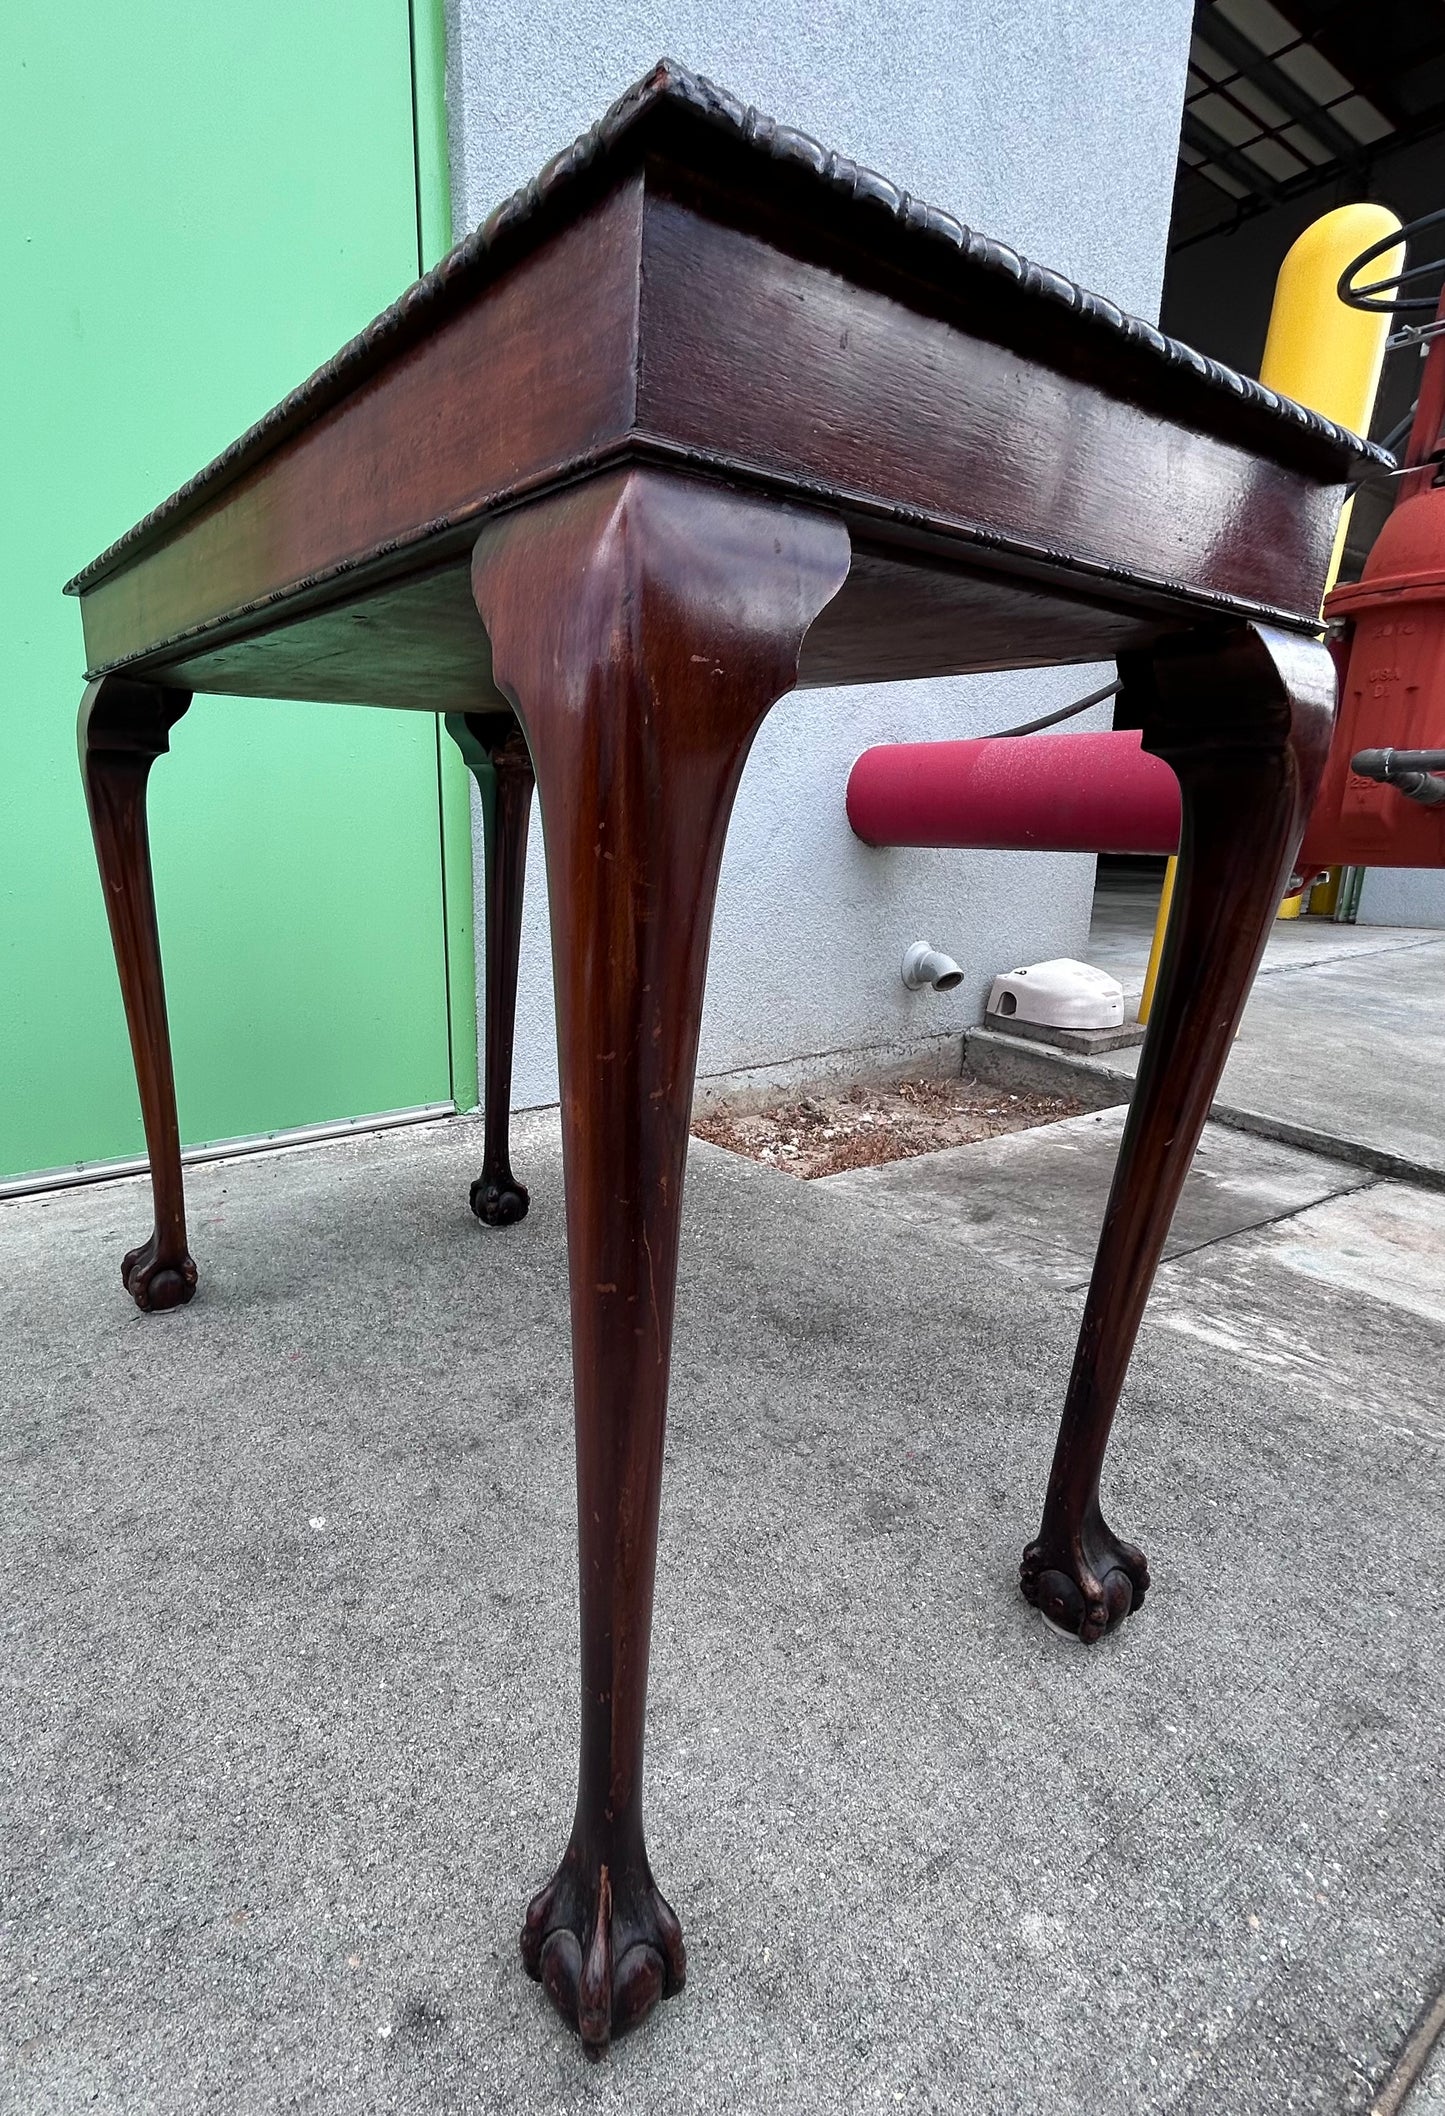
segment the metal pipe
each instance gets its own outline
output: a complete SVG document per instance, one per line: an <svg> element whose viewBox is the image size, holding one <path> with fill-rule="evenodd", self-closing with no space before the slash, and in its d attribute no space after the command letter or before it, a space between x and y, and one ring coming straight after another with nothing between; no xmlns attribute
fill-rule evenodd
<svg viewBox="0 0 1445 2116"><path fill-rule="evenodd" d="M1436 775L1445 769L1445 750L1400 750L1387 747L1359 751L1351 760L1351 770L1360 777L1387 785L1405 797L1426 806L1445 805L1445 778Z"/></svg>

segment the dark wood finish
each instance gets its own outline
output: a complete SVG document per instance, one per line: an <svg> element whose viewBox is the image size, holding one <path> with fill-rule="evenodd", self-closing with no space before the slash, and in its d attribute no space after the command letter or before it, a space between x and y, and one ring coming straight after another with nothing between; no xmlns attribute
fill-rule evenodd
<svg viewBox="0 0 1445 2116"><path fill-rule="evenodd" d="M1142 595L1132 602L1127 588L1074 596L1057 582L1035 579L1016 556L1004 568L958 564L956 546L932 536L913 549L862 544L855 532L853 565L842 592L822 614L805 642L799 687L810 688L1112 659L1121 649L1148 644L1168 622Z"/></svg>
<svg viewBox="0 0 1445 2116"><path fill-rule="evenodd" d="M657 461L826 502L843 512L855 539L884 544L933 535L966 557L1077 595L1127 593L1179 624L1210 604L1298 623L1327 564L1339 487L1379 452L959 224L665 64L589 135L221 459L78 577L91 672L141 663L224 690L192 664L199 653L465 553L485 516L622 459ZM372 698L362 650L339 695ZM873 671L889 666L875 639L864 651ZM370 614L373 635L388 623L384 596Z"/></svg>
<svg viewBox="0 0 1445 2116"><path fill-rule="evenodd" d="M400 540L425 543L438 523L462 529L487 505L620 441L634 421L641 184L635 179L501 279L488 301L445 320L411 356L371 376L350 397L260 460L180 525L157 562L106 575L86 597L87 651L93 665L184 635L226 611L264 609L317 574L344 585L359 565L385 557Z"/></svg>
<svg viewBox="0 0 1445 2116"><path fill-rule="evenodd" d="M1037 580L1018 556L999 566L957 564L956 546L936 535L912 549L854 543L854 564L847 583L808 636L798 680L806 688L1112 658L1118 651L1148 643L1179 617L1160 611L1160 597L1121 580L1073 594L1050 579ZM197 692L296 697L458 714L506 709L493 685L490 652L469 590L470 542L463 553L425 572L400 576L267 630L188 654L167 667L169 675Z"/></svg>
<svg viewBox="0 0 1445 2116"><path fill-rule="evenodd" d="M1143 1552L1116 1537L1102 1514L1099 1486L1104 1454L1135 1339L1167 1233L1299 844L1328 750L1336 693L1333 658L1318 641L1251 628L1164 641L1152 656L1124 657L1119 664L1131 702L1141 708L1144 747L1169 762L1180 778L1183 810L1178 875L1157 988L1095 1262L1038 1537L1025 1554L1020 1575L1025 1595L1056 1623L1091 1643L1141 1602L1149 1580Z"/></svg>
<svg viewBox="0 0 1445 2116"><path fill-rule="evenodd" d="M526 739L514 715L509 713L448 715L445 723L476 780L483 814L485 882L485 943L483 1087L484 1147L482 1171L469 1190L470 1209L483 1224L498 1227L515 1224L527 1214L530 1194L512 1173L509 1149L510 1110L517 985L529 826L534 776Z"/></svg>
<svg viewBox="0 0 1445 2116"><path fill-rule="evenodd" d="M681 1936L648 1871L641 1810L642 1731L679 1210L709 922L725 824L748 740L786 688L1118 657L1155 747L1185 782L1186 846L1174 924L1086 1312L1041 1534L1025 1562L1025 1588L1057 1619L1093 1639L1142 1595L1144 1561L1105 1526L1097 1492L1103 1449L1159 1250L1292 853L1334 696L1316 619L1342 489L1381 454L666 62L337 357L75 580L93 675L83 754L157 1180L157 1236L127 1263L128 1283L154 1305L189 1296L173 1096L144 834L144 775L190 690L347 700L460 715L493 800L489 821L486 1207L525 1198L507 1163L506 1111L530 755L536 764L552 903L572 1285L582 1597L582 1756L576 1821L562 1864L527 1916L524 1956L593 2053L682 1980Z"/></svg>
<svg viewBox="0 0 1445 2116"><path fill-rule="evenodd" d="M489 642L478 620L470 585L470 537L463 549L441 564L391 578L303 614L183 656L174 666L194 691L261 697L279 696L461 715L509 711L493 683Z"/></svg>
<svg viewBox="0 0 1445 2116"><path fill-rule="evenodd" d="M109 676L87 688L79 713L78 735L81 769L136 1071L153 1190L154 1228L148 1240L122 1258L122 1283L142 1310L164 1310L189 1302L196 1290L197 1268L188 1251L177 1108L146 820L146 792L151 765L169 749L169 732L190 706L189 692Z"/></svg>
<svg viewBox="0 0 1445 2116"><path fill-rule="evenodd" d="M555 963L572 1308L582 1632L580 1781L574 1828L556 1876L530 1906L522 1940L524 1962L594 2054L684 1981L681 1929L650 1874L641 1820L644 1710L681 1201L712 907L728 817L750 743L769 706L793 686L804 633L846 576L850 549L842 523L643 470L599 480L510 517L480 537L472 576L502 689L514 703L535 759L545 830Z"/></svg>
<svg viewBox="0 0 1445 2116"><path fill-rule="evenodd" d="M1318 572L1332 547L1337 511L1328 488L1307 487L1296 468L1266 463L1235 439L1195 430L1181 449L1177 430L1147 407L1102 387L1097 359L1061 372L1061 334L1014 330L998 341L946 314L921 312L804 257L796 234L788 249L649 186L643 242L640 428L687 459L801 483L822 482L870 516L889 517L903 503L915 521L951 531L986 553L1003 549L1052 563L1055 572L1152 583L1167 597L1171 581L1263 608L1288 607L1300 577ZM1118 505L1119 493L1152 490L1169 513L1169 534L1161 545L1157 509Z"/></svg>

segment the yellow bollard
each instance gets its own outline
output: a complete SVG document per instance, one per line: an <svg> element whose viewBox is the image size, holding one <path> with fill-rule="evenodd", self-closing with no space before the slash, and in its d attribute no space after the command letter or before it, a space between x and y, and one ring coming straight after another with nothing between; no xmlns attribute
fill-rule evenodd
<svg viewBox="0 0 1445 2116"><path fill-rule="evenodd" d="M1148 1024L1162 955L1163 937L1167 929L1172 906L1178 861L1176 856L1170 856L1167 862L1146 973L1138 1010L1138 1021Z"/></svg>
<svg viewBox="0 0 1445 2116"><path fill-rule="evenodd" d="M1310 225L1289 249L1278 274L1260 375L1261 382L1357 432L1367 432L1373 410L1391 317L1353 309L1338 299L1337 281L1354 258L1402 225L1397 215L1378 204L1358 203L1335 209ZM1138 1016L1142 1023L1149 1019L1173 894L1177 859L1169 859ZM1326 581L1326 593L1334 584L1343 552L1351 503L1347 500L1341 515ZM1400 245L1369 268L1369 279L1388 277L1402 268L1404 253ZM1280 916L1298 917L1301 907L1300 893L1283 903Z"/></svg>

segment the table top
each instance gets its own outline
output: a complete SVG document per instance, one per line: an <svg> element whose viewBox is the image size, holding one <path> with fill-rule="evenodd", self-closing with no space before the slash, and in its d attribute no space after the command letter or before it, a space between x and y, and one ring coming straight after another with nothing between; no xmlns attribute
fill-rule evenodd
<svg viewBox="0 0 1445 2116"><path fill-rule="evenodd" d="M1215 615L1314 625L1344 486L1387 455L1324 418L1234 373L665 60L589 131L263 420L77 576L91 675L123 667L195 689L479 711L497 695L468 584L468 554L483 521L581 477L647 463L844 515L855 547L850 580L810 634L800 680L820 684L1100 659Z"/></svg>

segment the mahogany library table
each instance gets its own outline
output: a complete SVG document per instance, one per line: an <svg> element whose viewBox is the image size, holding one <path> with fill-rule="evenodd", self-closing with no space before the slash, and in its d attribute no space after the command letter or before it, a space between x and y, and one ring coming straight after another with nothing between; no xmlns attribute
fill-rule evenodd
<svg viewBox="0 0 1445 2116"><path fill-rule="evenodd" d="M1330 738L1336 679L1316 621L1343 490L1382 454L665 61L309 381L70 583L81 602L90 679L79 721L82 767L137 1069L154 1189L155 1231L123 1260L124 1283L141 1308L171 1308L194 1293L145 815L148 772L194 692L340 701L442 713L482 783L487 826L486 1151L472 1209L502 1225L527 1209L507 1158L508 1097L524 852L534 769L546 842L554 946L573 1330L581 1590L582 1733L578 1807L559 1870L526 1914L522 1957L593 2055L684 1982L682 1932L650 1873L641 1818L644 1713L680 1209L711 913L728 816L753 735L790 689L1114 658L1149 747L1180 775L1184 841L1168 946L1095 1264L1039 1533L1022 1560L1024 1594L1090 1642L1141 1602L1146 1560L1104 1521L1098 1487L1105 1443L1160 1250L1298 843Z"/></svg>

